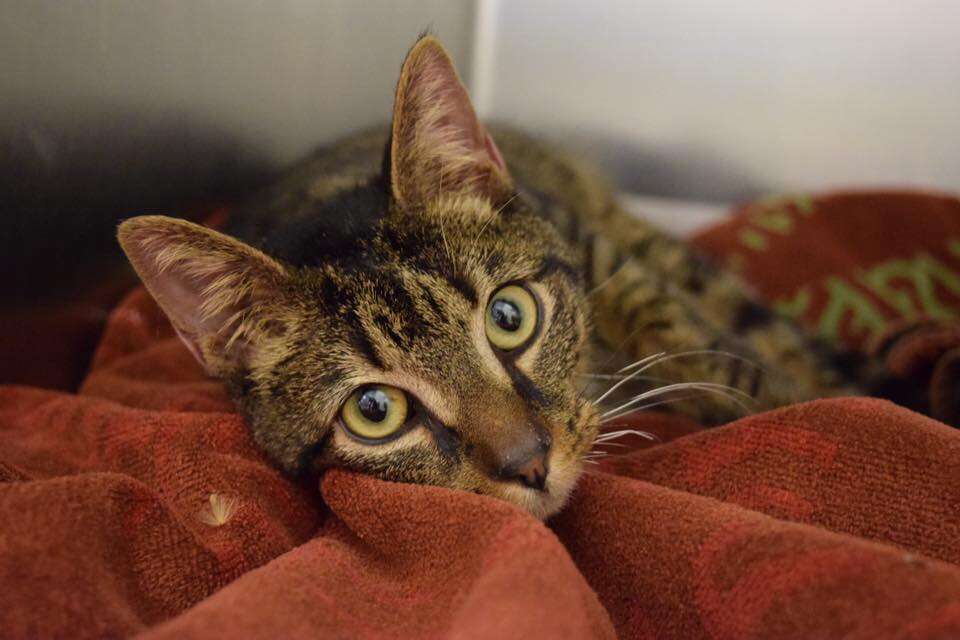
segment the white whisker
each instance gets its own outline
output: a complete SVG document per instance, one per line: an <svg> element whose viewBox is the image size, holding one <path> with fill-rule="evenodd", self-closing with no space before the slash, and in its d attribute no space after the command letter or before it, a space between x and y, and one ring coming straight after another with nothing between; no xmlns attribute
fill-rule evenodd
<svg viewBox="0 0 960 640"><path fill-rule="evenodd" d="M626 266L633 263L633 257L631 257L618 267L605 279L586 294L588 298L604 288L618 276Z"/></svg>
<svg viewBox="0 0 960 640"><path fill-rule="evenodd" d="M577 374L581 377L599 380L622 380L629 377L625 375L611 374L598 374L588 373L586 374ZM637 381L660 382L666 381L662 378L653 376L640 376L631 379Z"/></svg>
<svg viewBox="0 0 960 640"><path fill-rule="evenodd" d="M698 355L719 355L741 361L763 372L763 368L753 361L749 359L731 352L716 350L705 349L703 350L694 350L667 355L658 361L657 364L673 359ZM625 373L628 371L644 364L644 359L623 367L616 373Z"/></svg>
<svg viewBox="0 0 960 640"><path fill-rule="evenodd" d="M622 430L607 432L603 434L595 440L594 444L609 444L609 441L617 439L626 435L634 435L653 441L658 441L659 439L653 434L643 431L631 429Z"/></svg>
<svg viewBox="0 0 960 640"><path fill-rule="evenodd" d="M620 387L641 374L645 369L646 367L641 366L641 367L615 384L598 398L594 402L594 404L599 404ZM666 352L662 352L648 357L634 364L642 365L645 362L651 361L656 362L656 359L664 356Z"/></svg>
<svg viewBox="0 0 960 640"><path fill-rule="evenodd" d="M700 397L701 394L691 394L680 397L665 399L631 408L601 420L599 424L603 425L608 424L615 420L627 415L631 415L638 412L648 410L657 406L679 402Z"/></svg>
<svg viewBox="0 0 960 640"><path fill-rule="evenodd" d="M699 382L691 382L687 383L677 383L658 388L639 394L630 400L601 414L600 419L609 417L615 413L645 400L675 391L691 389L715 393L728 398L748 411L750 410L731 394L738 394L748 400L754 400L750 395L738 389L717 383Z"/></svg>
<svg viewBox="0 0 960 640"><path fill-rule="evenodd" d="M497 209L494 215L498 215L518 197L519 197L519 192L512 196L502 205Z"/></svg>

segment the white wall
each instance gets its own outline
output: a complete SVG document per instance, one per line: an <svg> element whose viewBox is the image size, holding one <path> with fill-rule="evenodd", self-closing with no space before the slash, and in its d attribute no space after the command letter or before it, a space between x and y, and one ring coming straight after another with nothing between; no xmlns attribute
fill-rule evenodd
<svg viewBox="0 0 960 640"><path fill-rule="evenodd" d="M818 189L842 185L915 185L960 190L960 3L956 0L754 0L701 1L677 0L508 1L482 0L487 22L496 33L478 53L476 86L486 114L509 119L569 141L604 161L626 187L660 194L728 198L771 190Z"/></svg>
<svg viewBox="0 0 960 640"><path fill-rule="evenodd" d="M431 25L448 44L454 56L469 68L474 9L472 0L384 0L357 2L350 0L33 0L4 3L0 9L0 83L0 123L38 139L47 139L54 155L61 135L71 140L85 126L97 125L108 141L134 134L136 129L161 120L196 129L196 135L218 134L230 138L241 152L258 153L268 162L291 162L316 144L353 129L387 120L396 79L404 54L422 30Z"/></svg>

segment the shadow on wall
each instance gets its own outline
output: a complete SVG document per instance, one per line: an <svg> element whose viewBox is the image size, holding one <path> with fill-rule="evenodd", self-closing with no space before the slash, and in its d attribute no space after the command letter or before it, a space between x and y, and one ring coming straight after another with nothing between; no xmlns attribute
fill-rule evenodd
<svg viewBox="0 0 960 640"><path fill-rule="evenodd" d="M716 152L698 147L674 145L666 148L650 148L624 137L619 138L604 132L580 130L564 136L551 135L552 139L573 151L578 151L591 162L595 164L622 190L646 195L728 203L750 200L768 193L761 184L729 159L718 156Z"/></svg>
<svg viewBox="0 0 960 640"><path fill-rule="evenodd" d="M127 216L152 212L189 217L200 207L215 205L237 197L265 183L272 173L255 149L244 148L209 122L202 122L176 114L150 114L115 108L97 110L95 115L60 114L42 119L34 115L12 119L15 124L0 134L3 145L0 149L0 201L4 209L6 231L0 244L0 261L3 271L4 307L65 295L80 287L89 288L121 264L121 254L115 239L116 223Z"/></svg>
<svg viewBox="0 0 960 640"><path fill-rule="evenodd" d="M110 309L137 282L114 237L118 221L135 214L158 213L196 218L209 213L214 206L234 200L270 180L272 172L256 149L245 148L210 124L176 114L154 114L117 108L100 110L92 118L72 113L42 119L35 114L11 120L18 125L0 129L0 204L3 208L4 233L0 234L0 351L0 382L73 390L81 382Z"/></svg>

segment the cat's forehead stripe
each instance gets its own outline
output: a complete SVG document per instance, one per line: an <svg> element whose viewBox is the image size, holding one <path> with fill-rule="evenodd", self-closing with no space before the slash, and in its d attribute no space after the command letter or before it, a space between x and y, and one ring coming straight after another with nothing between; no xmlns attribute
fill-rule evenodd
<svg viewBox="0 0 960 640"><path fill-rule="evenodd" d="M386 366L383 359L376 348L375 342L367 332L357 315L354 309L350 309L347 313L347 322L349 329L350 341L356 352L363 357L374 367L380 369L385 369Z"/></svg>
<svg viewBox="0 0 960 640"><path fill-rule="evenodd" d="M514 389L521 398L529 404L535 407L541 407L547 405L547 398L541 389L524 373L514 366L508 366L506 369L512 383Z"/></svg>
<svg viewBox="0 0 960 640"><path fill-rule="evenodd" d="M476 306L479 301L478 293L472 283L462 273L455 273L446 277L446 279L456 291L460 293L467 301L472 306Z"/></svg>
<svg viewBox="0 0 960 640"><path fill-rule="evenodd" d="M486 334L484 314L473 312L470 332L475 351L478 355L483 367L485 368L489 378L502 386L507 387L512 383L503 365L493 351Z"/></svg>
<svg viewBox="0 0 960 640"><path fill-rule="evenodd" d="M558 273L562 274L570 281L575 284L579 283L582 279L580 271L574 266L567 261L554 254L548 254L542 258L539 269L534 277L535 280L541 280L553 274Z"/></svg>

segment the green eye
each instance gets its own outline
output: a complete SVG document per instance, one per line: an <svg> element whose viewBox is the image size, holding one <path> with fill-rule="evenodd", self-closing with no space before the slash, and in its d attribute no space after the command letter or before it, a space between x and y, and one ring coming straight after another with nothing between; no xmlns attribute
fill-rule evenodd
<svg viewBox="0 0 960 640"><path fill-rule="evenodd" d="M537 326L538 305L532 295L523 286L509 285L497 291L491 298L486 311L485 326L487 337L495 347L507 351L515 349L523 345L531 338Z"/></svg>
<svg viewBox="0 0 960 640"><path fill-rule="evenodd" d="M397 388L384 385L371 385L360 388L352 394L345 404L341 412L342 421L348 430L359 437L372 440L383 439L393 434L406 423L408 412L408 402L405 393Z"/></svg>

